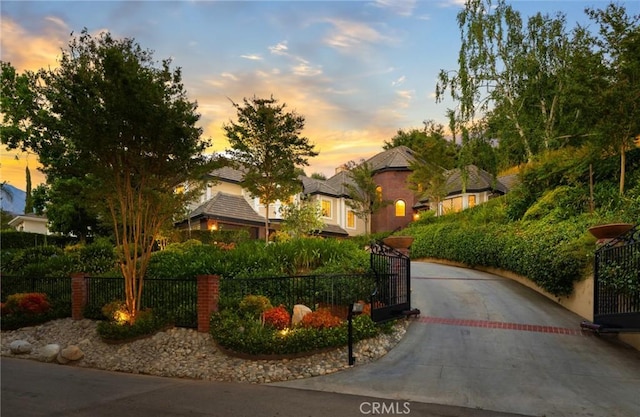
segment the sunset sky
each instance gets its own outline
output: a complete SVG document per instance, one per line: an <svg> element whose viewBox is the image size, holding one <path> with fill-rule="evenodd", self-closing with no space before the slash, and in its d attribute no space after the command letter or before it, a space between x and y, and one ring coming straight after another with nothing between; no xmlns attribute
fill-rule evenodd
<svg viewBox="0 0 640 417"><path fill-rule="evenodd" d="M198 102L204 136L213 139L213 151L222 151L228 146L221 127L236 116L230 101L241 102L244 97L274 97L306 118L305 135L320 153L305 170L309 175L317 171L331 177L337 166L349 161L372 156L400 129L420 128L424 120L433 119L443 123L446 109L454 105L449 100L436 105L434 93L439 69L456 70L460 42L456 16L463 6L463 0L291 1L11 1L3 0L1 6L1 60L9 62L20 71L56 66L60 51L69 42L71 32L77 34L85 27L92 33L110 31L115 38L132 37L144 48L153 50L156 61L171 57L174 66L182 68L185 85L189 98ZM577 22L588 23L583 11L585 7L606 7L607 1L566 1L511 1L512 5L526 17L540 11L549 13L564 12L571 27ZM37 156L8 152L3 148L0 168L2 179L21 189L25 189L25 164L29 164L34 186L45 180L37 171ZM629 13L640 13L640 1L623 1Z"/></svg>

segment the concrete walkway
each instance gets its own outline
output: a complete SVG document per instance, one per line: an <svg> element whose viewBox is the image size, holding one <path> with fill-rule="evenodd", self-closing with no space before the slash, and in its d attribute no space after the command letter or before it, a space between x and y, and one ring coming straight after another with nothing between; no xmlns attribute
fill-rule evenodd
<svg viewBox="0 0 640 417"><path fill-rule="evenodd" d="M428 263L412 262L412 306L421 309L421 317L414 321L398 346L376 363L331 375L275 384L286 387L344 393L391 399L450 405L536 416L569 416L640 417L640 353L609 338L598 337L580 330L580 318L530 289L510 280L482 272Z"/></svg>

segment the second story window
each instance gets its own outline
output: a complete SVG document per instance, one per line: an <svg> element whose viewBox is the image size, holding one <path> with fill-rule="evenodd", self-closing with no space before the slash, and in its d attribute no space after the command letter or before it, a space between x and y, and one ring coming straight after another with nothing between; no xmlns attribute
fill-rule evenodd
<svg viewBox="0 0 640 417"><path fill-rule="evenodd" d="M347 213L347 222L346 226L349 228L355 228L355 217L356 217L354 212L350 210L348 210Z"/></svg>
<svg viewBox="0 0 640 417"><path fill-rule="evenodd" d="M379 202L383 201L382 200L382 188L381 186L377 186L376 189L376 197Z"/></svg>
<svg viewBox="0 0 640 417"><path fill-rule="evenodd" d="M321 206L322 216L325 217L331 218L332 216L332 205L330 200L323 200L325 199L321 200Z"/></svg>
<svg viewBox="0 0 640 417"><path fill-rule="evenodd" d="M406 213L406 205L404 201L402 200L398 200L395 204L395 216L398 217L404 217Z"/></svg>

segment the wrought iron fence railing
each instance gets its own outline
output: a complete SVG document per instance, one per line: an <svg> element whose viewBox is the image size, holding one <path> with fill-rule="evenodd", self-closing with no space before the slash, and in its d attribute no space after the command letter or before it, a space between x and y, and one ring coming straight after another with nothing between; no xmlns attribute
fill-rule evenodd
<svg viewBox="0 0 640 417"><path fill-rule="evenodd" d="M594 323L612 330L618 330L627 331L640 329L640 225L599 248L595 253L594 290Z"/></svg>

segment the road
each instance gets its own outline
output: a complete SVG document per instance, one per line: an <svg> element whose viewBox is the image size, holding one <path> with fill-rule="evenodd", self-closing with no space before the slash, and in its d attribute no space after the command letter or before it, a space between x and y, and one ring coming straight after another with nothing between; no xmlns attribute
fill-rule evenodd
<svg viewBox="0 0 640 417"><path fill-rule="evenodd" d="M380 414L374 412L384 410L386 414L434 417L517 417L512 414L501 414L459 407L425 404L415 402L391 401L368 397L249 384L211 382L120 373L3 357L1 361L2 371L0 412L3 417L227 417L352 417Z"/></svg>
<svg viewBox="0 0 640 417"><path fill-rule="evenodd" d="M274 384L285 387L345 393L391 399L459 406L534 416L575 417L640 417L640 352L612 340L581 331L579 325L581 318L530 289L510 280L483 272L429 263L412 262L412 306L421 309L421 317L411 324L404 338L389 354L372 364L325 376Z"/></svg>

